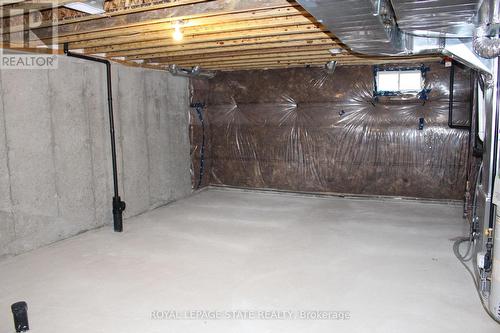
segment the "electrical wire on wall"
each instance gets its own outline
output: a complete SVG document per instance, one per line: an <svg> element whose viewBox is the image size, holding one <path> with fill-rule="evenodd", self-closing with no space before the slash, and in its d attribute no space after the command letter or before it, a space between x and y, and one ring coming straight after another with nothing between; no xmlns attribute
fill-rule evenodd
<svg viewBox="0 0 500 333"><path fill-rule="evenodd" d="M192 102L191 107L195 108L199 120L201 124L202 132L202 141L200 153L200 168L198 181L196 187L196 189L200 189L201 185L203 179L204 173L205 166L204 168L205 160L205 126L203 114L204 103L198 103L200 102L197 103L193 103Z"/></svg>

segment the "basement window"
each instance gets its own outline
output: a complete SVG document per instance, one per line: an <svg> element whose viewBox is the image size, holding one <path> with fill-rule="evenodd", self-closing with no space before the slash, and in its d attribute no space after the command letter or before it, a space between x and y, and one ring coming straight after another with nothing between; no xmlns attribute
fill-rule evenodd
<svg viewBox="0 0 500 333"><path fill-rule="evenodd" d="M422 70L418 69L411 69L385 70L375 69L375 96L395 96L403 94L413 94L411 93L419 94L423 89L424 79Z"/></svg>

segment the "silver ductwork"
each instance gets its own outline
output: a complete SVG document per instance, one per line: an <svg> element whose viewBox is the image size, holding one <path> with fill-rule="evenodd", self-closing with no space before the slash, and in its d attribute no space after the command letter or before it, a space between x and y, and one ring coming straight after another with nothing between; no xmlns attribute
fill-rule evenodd
<svg viewBox="0 0 500 333"><path fill-rule="evenodd" d="M485 64L472 53L463 48L474 48L479 55L486 58L497 57L500 51L500 42L496 39L487 37L498 32L499 0L341 0L337 1L325 0L296 0L321 23L325 25L343 43L354 52L368 55L379 56L387 55L394 56L424 54L441 54L453 57L484 72L490 72L491 64ZM483 28L475 29L482 23Z"/></svg>
<svg viewBox="0 0 500 333"><path fill-rule="evenodd" d="M203 71L200 66L195 66L189 69L185 68L182 68L175 64L171 64L173 65L169 65L168 70L172 75L190 77L197 77L209 79L214 77L216 73L207 71Z"/></svg>
<svg viewBox="0 0 500 333"><path fill-rule="evenodd" d="M480 1L476 0L429 0L425 1L419 0L393 0L391 1L395 15L397 19L397 24L400 30L408 34L429 37L442 37L446 35L456 37L472 37L476 24L476 16Z"/></svg>
<svg viewBox="0 0 500 333"><path fill-rule="evenodd" d="M500 39L496 36L498 32L497 29L500 22L500 0L490 0L488 1L484 1L479 11L479 26L475 31L473 41L473 50L481 57L490 59L498 57L500 54Z"/></svg>
<svg viewBox="0 0 500 333"><path fill-rule="evenodd" d="M475 35L473 39L473 48L476 53L481 57L490 59L498 57L500 54L500 39L496 38L491 39L488 35L484 26L478 28Z"/></svg>
<svg viewBox="0 0 500 333"><path fill-rule="evenodd" d="M389 1L383 0L340 0L336 1L326 0L298 0L297 2L301 5L317 19L323 24L354 52L371 55L403 55L408 54L408 48L411 43L411 36L402 33L397 26L395 16Z"/></svg>
<svg viewBox="0 0 500 333"><path fill-rule="evenodd" d="M444 38L424 34L420 36L407 33L400 29L396 20L396 16L390 0L342 0L338 1L322 0L297 0L301 5L340 39L340 41L356 53L378 56L382 55L399 56L428 53L440 53L444 47Z"/></svg>

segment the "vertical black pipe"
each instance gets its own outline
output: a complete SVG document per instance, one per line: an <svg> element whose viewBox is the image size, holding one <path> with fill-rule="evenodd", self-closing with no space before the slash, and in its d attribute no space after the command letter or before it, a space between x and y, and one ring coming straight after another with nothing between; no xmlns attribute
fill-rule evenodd
<svg viewBox="0 0 500 333"><path fill-rule="evenodd" d="M113 179L114 192L113 203L113 210L114 232L123 232L123 212L127 206L121 199L119 195L116 150L114 123L114 117L112 95L112 87L111 64L107 59L96 58L80 54L70 52L66 42L64 45L64 53L68 56L101 63L106 64L108 110L110 130L111 150L112 157Z"/></svg>
<svg viewBox="0 0 500 333"><path fill-rule="evenodd" d="M463 217L467 218L468 214L469 206L471 195L470 190L471 192L470 174L472 165L473 149L473 139L474 133L473 126L477 125L473 119L475 112L477 112L476 107L477 92L476 91L476 72L471 70L470 73L469 84L470 82L470 92L471 100L469 108L469 128L467 149L466 168L466 190L465 195Z"/></svg>

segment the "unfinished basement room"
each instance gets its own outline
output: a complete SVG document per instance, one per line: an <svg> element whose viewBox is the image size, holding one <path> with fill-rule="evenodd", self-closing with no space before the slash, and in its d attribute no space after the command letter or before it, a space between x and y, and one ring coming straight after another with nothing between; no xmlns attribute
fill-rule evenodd
<svg viewBox="0 0 500 333"><path fill-rule="evenodd" d="M500 0L0 0L0 332L143 333L500 333L500 142Z"/></svg>

